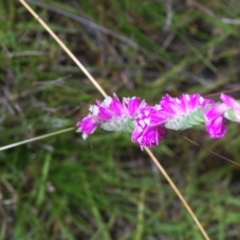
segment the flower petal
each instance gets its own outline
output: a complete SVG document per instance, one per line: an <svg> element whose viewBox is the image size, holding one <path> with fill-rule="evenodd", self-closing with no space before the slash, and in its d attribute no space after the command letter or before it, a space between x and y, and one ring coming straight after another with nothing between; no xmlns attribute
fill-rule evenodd
<svg viewBox="0 0 240 240"><path fill-rule="evenodd" d="M83 138L86 139L88 135L92 134L96 129L98 125L98 122L95 117L94 117L90 115L84 118L80 121L77 124L78 128L78 132L83 132Z"/></svg>
<svg viewBox="0 0 240 240"><path fill-rule="evenodd" d="M165 134L165 129L164 127L160 125L161 126L151 127L146 128L143 130L140 126L136 127L132 134L132 140L134 143L138 143L141 147L141 148L146 147L153 147L158 145L160 141L164 138Z"/></svg>
<svg viewBox="0 0 240 240"><path fill-rule="evenodd" d="M204 111L206 112L204 112L206 119L206 128L209 134L212 138L221 138L226 134L227 130L226 121L224 118L224 114L227 109L225 104L217 104L212 107Z"/></svg>
<svg viewBox="0 0 240 240"><path fill-rule="evenodd" d="M219 117L215 119L214 118L211 122L210 120L206 125L207 130L209 134L212 138L221 138L225 136L223 135L225 135L227 131L226 121L223 117Z"/></svg>
<svg viewBox="0 0 240 240"><path fill-rule="evenodd" d="M228 107L233 108L237 108L239 105L239 103L232 97L226 94L222 93L220 97L220 98L224 104L225 103Z"/></svg>

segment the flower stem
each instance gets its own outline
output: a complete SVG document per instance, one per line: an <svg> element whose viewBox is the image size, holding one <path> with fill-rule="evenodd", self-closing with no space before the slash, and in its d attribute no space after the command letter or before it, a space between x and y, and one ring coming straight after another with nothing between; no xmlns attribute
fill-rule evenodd
<svg viewBox="0 0 240 240"><path fill-rule="evenodd" d="M59 38L48 26L34 11L24 0L19 0L19 1L36 19L48 32L52 37L61 47L69 56L84 73L92 83L103 96L106 97L107 95L103 89L98 83L87 70L73 54L67 47Z"/></svg>
<svg viewBox="0 0 240 240"><path fill-rule="evenodd" d="M144 147L145 150L151 158L156 165L160 171L164 176L168 182L179 198L191 216L195 222L205 239L206 240L210 240L210 239L196 216L186 201L183 196L178 189L165 170L162 166L157 159L150 150L149 148Z"/></svg>

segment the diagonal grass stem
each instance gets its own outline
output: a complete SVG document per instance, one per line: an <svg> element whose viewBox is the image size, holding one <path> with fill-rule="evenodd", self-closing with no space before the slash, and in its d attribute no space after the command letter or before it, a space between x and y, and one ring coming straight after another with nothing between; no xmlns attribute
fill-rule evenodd
<svg viewBox="0 0 240 240"><path fill-rule="evenodd" d="M170 177L162 166L157 159L149 149L145 147L144 149L148 154L156 165L157 167L166 179L179 198L191 216L201 232L206 240L210 240L206 232L199 221L194 213L188 204L183 196L178 189L174 183L171 179Z"/></svg>
<svg viewBox="0 0 240 240"><path fill-rule="evenodd" d="M33 138L29 139L19 142L11 144L1 147L0 146L0 151L1 151L11 148L21 145L35 141L50 137L56 135L67 132L72 131L76 128L72 127L70 128L64 129L50 133L43 135Z"/></svg>
<svg viewBox="0 0 240 240"><path fill-rule="evenodd" d="M73 54L67 47L60 39L48 26L34 11L24 0L19 0L22 4L36 19L49 33L53 38L62 48L69 56L75 63L83 72L88 78L91 82L104 97L108 96L107 95L103 89L91 75L87 70Z"/></svg>

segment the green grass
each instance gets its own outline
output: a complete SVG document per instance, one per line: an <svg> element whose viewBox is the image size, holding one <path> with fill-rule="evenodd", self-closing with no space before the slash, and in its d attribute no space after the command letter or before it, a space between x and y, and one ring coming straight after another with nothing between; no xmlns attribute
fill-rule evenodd
<svg viewBox="0 0 240 240"><path fill-rule="evenodd" d="M55 239L116 239L120 240L143 239L203 239L201 234L171 188L146 154L138 146L131 143L129 135L122 133L113 133L99 130L84 142L80 135L73 131L0 152L0 239ZM164 31L166 16L166 6L159 1L84 1L64 1L48 0L45 6L31 5L82 62L109 95L115 92L120 96L140 96L150 103L155 103L167 92L175 97L183 93L199 92L205 96L239 88L239 26L223 23L220 18L224 17L238 19L240 15L236 0L225 3L219 1L215 3L201 2L214 12L216 16L211 16L197 8L184 5L183 1L173 5L173 17L170 31ZM77 120L87 114L89 105L102 97L65 53L31 15L16 1L0 1L0 147L61 129L75 126ZM169 131L164 142L152 150L184 195L211 238L221 240L238 238L240 234L239 168L211 154ZM203 128L189 130L179 133L221 155L240 163L238 124L230 124L228 133L224 139L218 140L210 139ZM99 25L95 29L72 18L80 16ZM174 37L167 47L163 47L164 42L171 33ZM112 31L110 35L98 30L99 26L105 27ZM239 89L231 94L239 99ZM60 7L64 11L60 14L56 12ZM48 9L49 6L56 6L54 11Z"/></svg>

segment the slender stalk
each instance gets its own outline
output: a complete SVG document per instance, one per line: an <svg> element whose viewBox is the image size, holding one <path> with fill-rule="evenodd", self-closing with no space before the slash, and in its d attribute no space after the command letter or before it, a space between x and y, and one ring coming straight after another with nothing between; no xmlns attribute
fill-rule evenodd
<svg viewBox="0 0 240 240"><path fill-rule="evenodd" d="M24 0L19 0L24 6L39 22L49 33L65 51L76 64L85 74L93 84L104 97L108 96L102 88L89 73L86 69L79 61L71 52L66 46L57 36L47 25L32 9ZM160 164L157 159L151 151L147 148L145 148L146 151L151 158L157 166L169 183L182 202L185 207L188 211L206 240L210 240L210 239L192 210L191 209L180 192L167 173L164 169Z"/></svg>
<svg viewBox="0 0 240 240"><path fill-rule="evenodd" d="M181 136L180 134L180 136L193 144L199 147L200 148L201 148L210 153L213 155L217 156L217 157L229 162L239 167L240 167L240 164L237 163L233 161L232 160L218 154L210 150L199 144L184 136Z"/></svg>
<svg viewBox="0 0 240 240"><path fill-rule="evenodd" d="M62 48L76 64L84 73L92 83L103 96L106 97L107 95L103 89L91 75L87 70L73 54L67 47L59 38L48 26L34 11L24 0L19 0L22 4L36 19L49 33Z"/></svg>
<svg viewBox="0 0 240 240"><path fill-rule="evenodd" d="M24 144L39 140L50 137L56 135L70 131L74 130L76 128L72 127L70 128L64 129L50 133L43 135L33 138L29 139L19 142L11 144L1 147L0 146L0 151L1 151L11 148Z"/></svg>
<svg viewBox="0 0 240 240"><path fill-rule="evenodd" d="M145 150L151 158L158 168L163 175L171 186L172 188L175 192L187 210L195 222L201 232L206 240L210 240L206 232L199 221L194 213L188 204L185 199L169 176L165 170L154 155L150 150L151 149L144 147Z"/></svg>

